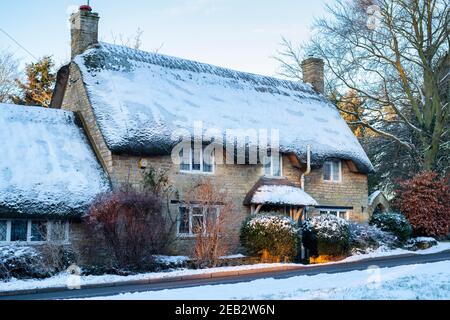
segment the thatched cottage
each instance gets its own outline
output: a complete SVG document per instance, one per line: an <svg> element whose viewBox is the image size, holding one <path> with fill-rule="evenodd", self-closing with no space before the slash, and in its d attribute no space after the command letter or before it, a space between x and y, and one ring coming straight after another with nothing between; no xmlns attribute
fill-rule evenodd
<svg viewBox="0 0 450 320"><path fill-rule="evenodd" d="M85 6L71 16L72 61L60 69L52 102L53 110L29 111L42 113L44 118L55 117L54 124L59 130L47 129L56 138L74 137L76 129L73 123L76 118L85 137L77 130L77 139L84 142L82 153L76 154L82 147L72 149L59 141L52 147L53 141L41 136L35 143L45 149L60 151L61 159L53 159L68 176L73 169L87 180L80 179L79 185L92 184L91 188L76 190L75 195L82 197L80 208L97 193L110 187L101 176L106 176L111 188L117 188L124 184L130 184L138 189L143 185L143 172L150 167L167 169L171 184L180 192L170 205L178 220L177 232L186 243L194 236L192 219L204 219L207 212L201 209L201 204L187 206L182 196L193 180L206 177L226 191L233 203L233 219L228 225L231 249L238 246L238 231L242 222L248 215L276 209L299 219L311 214L332 213L349 220L367 221L369 217L367 175L374 169L362 147L336 109L323 95L323 61L311 58L303 62L304 83L289 81L231 70L197 62L105 43L98 42L99 15ZM229 132L251 132L245 141L233 140L233 149L209 155L204 146L200 148L199 157L188 156L174 162L172 151L181 140L174 132L183 132L204 138L208 130L213 130L230 143ZM256 157L256 162L250 162L253 138L250 134L261 129L276 132L279 151ZM0 208L9 202L8 193L22 186L0 181ZM63 183L52 181L54 190L70 196L74 191ZM0 106L0 120L7 123L13 120L6 113L17 111ZM35 202L40 202L47 194L30 184ZM11 181L26 179L19 171L27 168L29 161L25 160ZM48 205L70 212L72 206L43 201L43 206ZM46 165L48 159L36 157L33 161L42 161L37 171L56 169ZM13 159L0 160L0 175L4 175L5 169ZM57 124L65 117L67 132ZM200 134L194 132L197 123L202 125ZM24 109L12 117L27 116ZM27 206L22 206L19 211L27 215ZM246 150L243 157L238 157L239 150ZM192 155L197 152L194 148L186 151ZM8 220L6 229L10 230L12 221ZM206 156L215 161L206 163ZM7 134L0 127L0 135ZM55 198L64 199L55 193Z"/></svg>

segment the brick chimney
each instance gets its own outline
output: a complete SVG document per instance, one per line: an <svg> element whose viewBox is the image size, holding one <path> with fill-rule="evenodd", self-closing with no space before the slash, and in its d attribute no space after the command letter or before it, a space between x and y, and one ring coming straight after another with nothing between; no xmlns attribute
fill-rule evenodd
<svg viewBox="0 0 450 320"><path fill-rule="evenodd" d="M310 57L302 62L303 81L312 85L315 90L320 93L324 94L324 61L319 58Z"/></svg>
<svg viewBox="0 0 450 320"><path fill-rule="evenodd" d="M84 5L79 8L78 12L72 14L70 18L71 28L71 53L72 59L76 56L82 53L92 45L98 44L98 29L99 17L98 13L92 12L92 8L88 5Z"/></svg>

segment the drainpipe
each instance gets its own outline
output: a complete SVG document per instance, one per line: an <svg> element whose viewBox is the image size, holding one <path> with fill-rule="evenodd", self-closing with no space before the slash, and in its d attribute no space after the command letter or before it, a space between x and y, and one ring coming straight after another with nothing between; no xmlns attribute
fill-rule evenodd
<svg viewBox="0 0 450 320"><path fill-rule="evenodd" d="M301 176L301 187L303 191L305 188L305 176L309 175L311 171L311 147L309 144L307 147L307 169Z"/></svg>

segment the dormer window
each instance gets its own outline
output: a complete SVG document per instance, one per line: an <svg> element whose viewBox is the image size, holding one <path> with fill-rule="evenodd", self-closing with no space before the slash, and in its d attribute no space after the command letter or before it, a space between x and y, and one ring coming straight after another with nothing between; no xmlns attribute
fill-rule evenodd
<svg viewBox="0 0 450 320"><path fill-rule="evenodd" d="M213 174L215 169L214 160L214 151L209 153L205 152L206 145L201 148L194 148L194 145L191 145L191 150L182 149L179 154L181 159L180 166L180 171L185 172L194 173L198 173ZM189 152L189 156L184 158L184 152Z"/></svg>
<svg viewBox="0 0 450 320"><path fill-rule="evenodd" d="M264 172L265 176L276 177L282 177L282 155L278 153L279 154L269 156L265 158L264 165Z"/></svg>
<svg viewBox="0 0 450 320"><path fill-rule="evenodd" d="M327 182L341 182L342 180L342 166L341 161L337 160L334 160L330 161L326 161L323 166L323 180Z"/></svg>

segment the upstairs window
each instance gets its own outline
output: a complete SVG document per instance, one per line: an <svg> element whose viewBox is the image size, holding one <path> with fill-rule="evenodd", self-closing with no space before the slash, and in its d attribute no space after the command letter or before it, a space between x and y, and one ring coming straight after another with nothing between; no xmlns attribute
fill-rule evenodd
<svg viewBox="0 0 450 320"><path fill-rule="evenodd" d="M206 145L201 148L196 148L192 145L190 150L182 149L179 154L181 159L180 164L180 171L185 172L200 173L213 174L215 169L214 162L214 151L209 153L205 152ZM184 155L184 152L188 152L188 155Z"/></svg>
<svg viewBox="0 0 450 320"><path fill-rule="evenodd" d="M332 160L334 161L327 161L324 163L323 170L323 180L327 182L341 182L342 180L342 168L341 161L337 160Z"/></svg>
<svg viewBox="0 0 450 320"><path fill-rule="evenodd" d="M282 175L282 155L280 154L275 155L272 155L266 158L264 162L264 172L265 176L277 177L281 177Z"/></svg>

